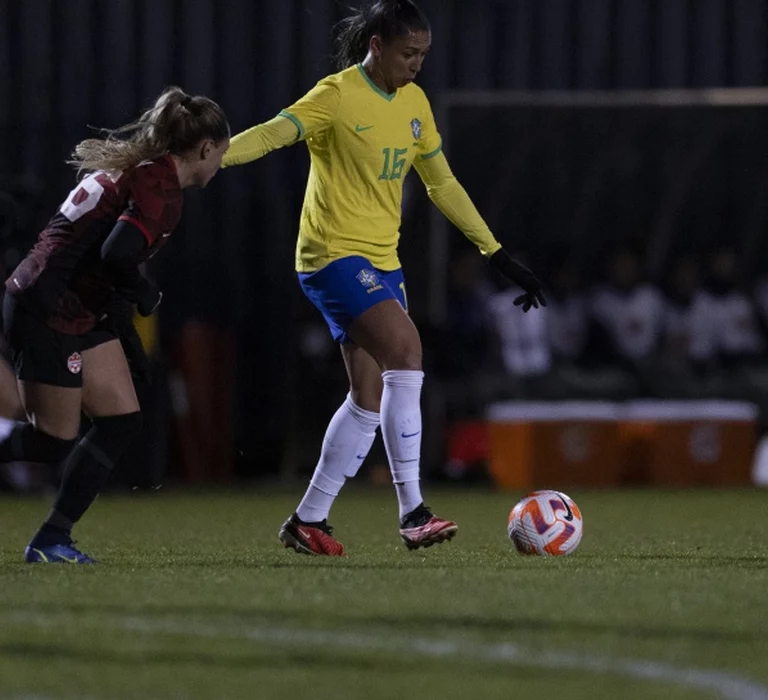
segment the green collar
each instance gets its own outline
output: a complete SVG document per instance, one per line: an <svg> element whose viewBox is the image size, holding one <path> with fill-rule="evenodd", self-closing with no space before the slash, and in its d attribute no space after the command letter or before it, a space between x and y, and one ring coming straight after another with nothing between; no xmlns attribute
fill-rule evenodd
<svg viewBox="0 0 768 700"><path fill-rule="evenodd" d="M361 74L371 88L375 92L382 97L388 101L392 101L396 95L398 91L388 94L378 87L372 80L367 73L362 64L363 63L358 63L357 66Z"/></svg>

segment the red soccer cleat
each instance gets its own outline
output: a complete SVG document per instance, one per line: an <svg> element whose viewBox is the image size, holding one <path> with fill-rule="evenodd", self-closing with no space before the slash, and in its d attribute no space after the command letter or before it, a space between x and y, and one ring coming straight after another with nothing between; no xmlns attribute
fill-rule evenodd
<svg viewBox="0 0 768 700"><path fill-rule="evenodd" d="M457 534L458 526L452 521L441 519L433 515L428 507L422 504L413 511L405 516L401 522L400 535L407 548L413 550L422 547L428 547L434 544L450 540Z"/></svg>
<svg viewBox="0 0 768 700"><path fill-rule="evenodd" d="M296 552L311 555L345 556L343 545L332 536L332 528L328 525L326 520L312 523L305 523L294 513L283 525L279 533L279 538L286 548L293 548Z"/></svg>

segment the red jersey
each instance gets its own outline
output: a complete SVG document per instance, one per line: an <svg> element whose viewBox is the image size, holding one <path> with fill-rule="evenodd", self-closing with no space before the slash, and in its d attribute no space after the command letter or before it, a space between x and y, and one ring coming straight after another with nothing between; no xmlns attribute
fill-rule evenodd
<svg viewBox="0 0 768 700"><path fill-rule="evenodd" d="M170 154L119 173L96 172L85 177L71 193L40 235L35 245L6 281L6 289L35 314L43 318L50 327L65 334L78 335L88 332L102 315L115 286L110 267L101 260L101 247L119 219L129 222L144 232L148 245L141 260L149 258L164 244L180 220L183 197L175 165Z"/></svg>

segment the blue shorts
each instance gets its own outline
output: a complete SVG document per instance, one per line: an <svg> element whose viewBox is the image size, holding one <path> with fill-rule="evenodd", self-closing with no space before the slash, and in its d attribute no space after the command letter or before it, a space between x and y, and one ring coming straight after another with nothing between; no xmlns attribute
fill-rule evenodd
<svg viewBox="0 0 768 700"><path fill-rule="evenodd" d="M334 340L342 343L349 342L347 331L353 321L369 308L382 301L389 299L396 299L407 312L407 306L404 279L401 268L390 272L378 270L363 256L350 256L333 261L316 272L298 274L302 290L312 303L320 310L328 325Z"/></svg>

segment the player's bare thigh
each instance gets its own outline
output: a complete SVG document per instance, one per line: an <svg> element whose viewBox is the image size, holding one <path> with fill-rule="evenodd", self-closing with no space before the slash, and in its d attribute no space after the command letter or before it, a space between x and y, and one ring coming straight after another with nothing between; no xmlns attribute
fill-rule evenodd
<svg viewBox="0 0 768 700"><path fill-rule="evenodd" d="M354 320L347 332L349 337L375 359L381 371L396 370L422 370L422 347L418 331L410 318L399 302L393 299L388 299L371 307Z"/></svg>
<svg viewBox="0 0 768 700"><path fill-rule="evenodd" d="M83 378L82 401L83 410L91 417L99 417L129 414L140 410L129 368L125 355L119 340L115 339L83 351Z"/></svg>
<svg viewBox="0 0 768 700"><path fill-rule="evenodd" d="M20 398L28 419L37 429L63 440L73 440L78 436L81 416L81 405L82 389L76 388L62 387L40 383L23 381L19 380L18 385Z"/></svg>

